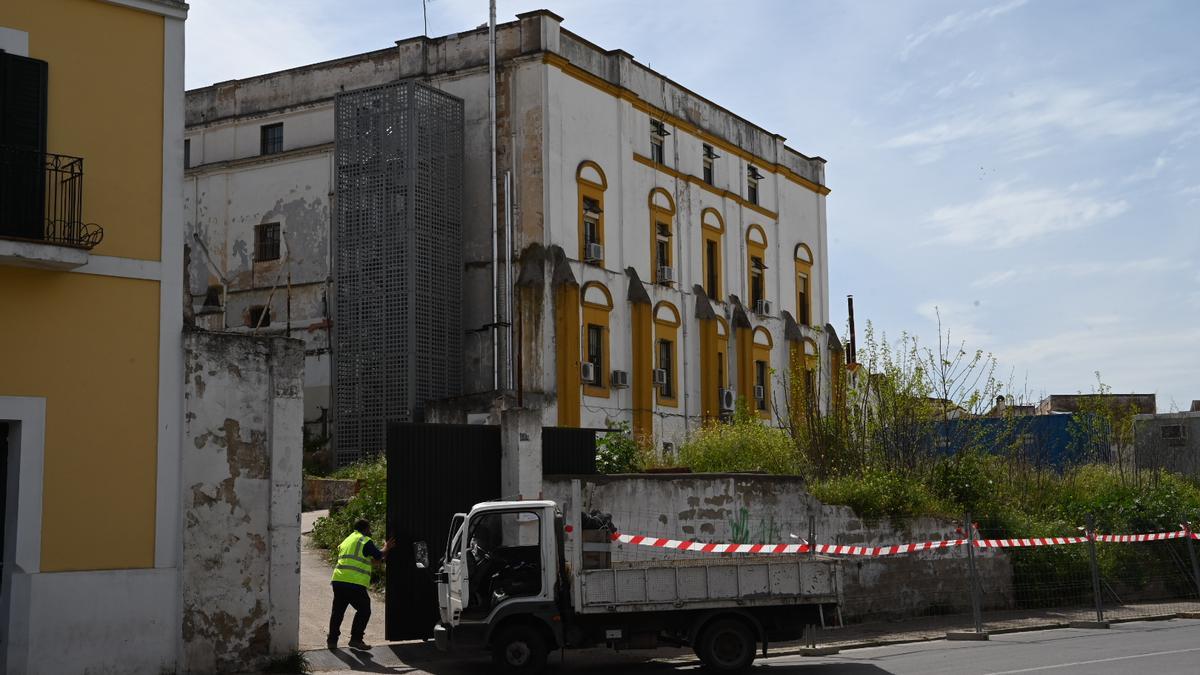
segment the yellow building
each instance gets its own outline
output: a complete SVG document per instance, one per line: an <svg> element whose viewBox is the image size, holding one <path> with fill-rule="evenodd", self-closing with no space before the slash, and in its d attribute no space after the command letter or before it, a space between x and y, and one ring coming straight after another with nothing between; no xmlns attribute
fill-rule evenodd
<svg viewBox="0 0 1200 675"><path fill-rule="evenodd" d="M3 663L5 672L158 672L176 669L180 642L179 567L181 544L179 461L183 408L181 331L184 24L188 5L172 0L3 0L0 4L0 334L0 448L5 454L2 615Z"/></svg>

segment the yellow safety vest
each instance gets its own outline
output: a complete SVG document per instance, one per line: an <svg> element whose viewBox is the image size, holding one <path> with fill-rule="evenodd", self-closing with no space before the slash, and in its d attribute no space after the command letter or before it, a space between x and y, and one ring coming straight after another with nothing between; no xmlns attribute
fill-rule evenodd
<svg viewBox="0 0 1200 675"><path fill-rule="evenodd" d="M338 548L338 559L332 575L332 581L345 582L360 585L366 587L370 586L372 568L370 560L364 554L364 546L372 540L356 530L345 538Z"/></svg>

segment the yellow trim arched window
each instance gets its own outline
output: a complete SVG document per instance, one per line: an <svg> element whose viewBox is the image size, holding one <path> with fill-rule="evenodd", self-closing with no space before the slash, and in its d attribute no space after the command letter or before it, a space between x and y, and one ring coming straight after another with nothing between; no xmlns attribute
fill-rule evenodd
<svg viewBox="0 0 1200 675"><path fill-rule="evenodd" d="M798 323L805 326L813 325L812 305L813 263L813 255L811 250L804 242L796 245L794 254L796 282L796 318Z"/></svg>
<svg viewBox="0 0 1200 675"><path fill-rule="evenodd" d="M746 236L747 254L747 295L748 307L751 311L758 312L759 301L767 300L766 262L767 240L766 234L762 227L756 224L751 224L747 230Z"/></svg>
<svg viewBox="0 0 1200 675"><path fill-rule="evenodd" d="M612 370L610 358L610 316L613 305L612 296L606 287L598 282L589 282L582 287L581 292L582 315L581 338L582 347L581 362L592 364L592 380L582 380L583 394L595 397L608 398L610 394L609 374Z"/></svg>
<svg viewBox="0 0 1200 675"><path fill-rule="evenodd" d="M764 418L769 419L771 414L771 351L773 347L773 341L768 329L759 327L754 330L752 337L752 366L753 370L751 374L752 388L750 392L749 401L751 408Z"/></svg>
<svg viewBox="0 0 1200 675"><path fill-rule="evenodd" d="M578 199L579 229L579 259L589 263L603 267L605 239L604 226L604 194L607 188L607 183L604 173L598 164L590 160L585 160L578 165L576 175ZM594 249L590 255L588 244L594 244L599 246L597 257Z"/></svg>
<svg viewBox="0 0 1200 675"><path fill-rule="evenodd" d="M729 326L724 318L716 317L717 335L715 355L716 375L716 382L718 389L724 389L730 386L728 369L729 359Z"/></svg>
<svg viewBox="0 0 1200 675"><path fill-rule="evenodd" d="M660 279L659 269L664 267L674 269L673 246L675 203L670 194L662 188L654 188L650 193L648 199L650 218L650 243L651 247L650 274L651 283L666 283L668 279Z"/></svg>
<svg viewBox="0 0 1200 675"><path fill-rule="evenodd" d="M664 301L655 305L653 314L655 327L654 348L654 362L656 371L662 371L661 380L656 386L656 403L663 406L678 407L679 387L678 330L681 323L679 311L670 303Z"/></svg>
<svg viewBox="0 0 1200 675"><path fill-rule="evenodd" d="M707 208L702 211L701 217L702 225L702 236L703 286L709 298L716 301L721 301L723 295L722 286L722 241L725 228L723 220L718 211L712 208Z"/></svg>

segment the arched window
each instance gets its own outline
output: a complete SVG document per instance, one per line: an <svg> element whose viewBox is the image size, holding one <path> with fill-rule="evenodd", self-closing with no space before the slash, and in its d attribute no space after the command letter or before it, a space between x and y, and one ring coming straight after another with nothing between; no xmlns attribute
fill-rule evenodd
<svg viewBox="0 0 1200 675"><path fill-rule="evenodd" d="M654 343L654 350L656 401L659 405L674 407L678 407L678 330L681 322L678 310L669 302L659 302L654 309L655 336Z"/></svg>
<svg viewBox="0 0 1200 675"><path fill-rule="evenodd" d="M722 240L725 227L719 212L712 208L706 208L701 213L703 245L703 282L705 291L709 298L716 301L722 301Z"/></svg>
<svg viewBox="0 0 1200 675"><path fill-rule="evenodd" d="M610 354L610 335L609 320L613 304L611 295L605 286L597 282L588 282L581 290L582 318L582 363L590 364L591 378L582 377L583 393L589 396L608 398L610 391L609 373L611 369Z"/></svg>
<svg viewBox="0 0 1200 675"><path fill-rule="evenodd" d="M767 314L766 277L766 263L767 237L761 226L752 223L746 232L748 281L747 294L750 310L758 314Z"/></svg>
<svg viewBox="0 0 1200 675"><path fill-rule="evenodd" d="M729 327L727 322L722 317L717 317L717 334L715 360L717 388L722 389L729 388L728 365L729 333Z"/></svg>
<svg viewBox="0 0 1200 675"><path fill-rule="evenodd" d="M749 401L753 409L757 411L762 417L769 419L771 410L771 388L770 375L771 363L770 359L773 346L773 340L768 330L762 327L754 329L752 340L752 347L753 369L752 373L753 387Z"/></svg>
<svg viewBox="0 0 1200 675"><path fill-rule="evenodd" d="M652 283L668 284L675 281L673 254L673 220L675 212L675 203L670 194L662 188L654 188L649 195L648 201L650 216L651 271L650 278Z"/></svg>
<svg viewBox="0 0 1200 675"><path fill-rule="evenodd" d="M604 193L607 187L605 175L598 164L590 160L584 160L577 168L577 181L579 224L579 259L591 264L603 267L605 254L604 249L605 242L604 229Z"/></svg>
<svg viewBox="0 0 1200 675"><path fill-rule="evenodd" d="M795 248L794 258L796 281L796 317L799 324L809 326L813 324L812 309L812 278L813 256L810 248L805 243L798 243Z"/></svg>

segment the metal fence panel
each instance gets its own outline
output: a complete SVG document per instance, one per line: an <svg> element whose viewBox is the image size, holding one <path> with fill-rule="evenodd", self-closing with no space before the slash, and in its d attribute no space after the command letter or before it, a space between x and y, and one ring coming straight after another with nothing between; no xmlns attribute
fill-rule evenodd
<svg viewBox="0 0 1200 675"><path fill-rule="evenodd" d="M421 420L424 402L462 394L462 258L463 104L461 99L417 82L401 82L338 94L335 103L336 195L333 274L334 449L338 467L378 454L384 448L386 422Z"/></svg>

